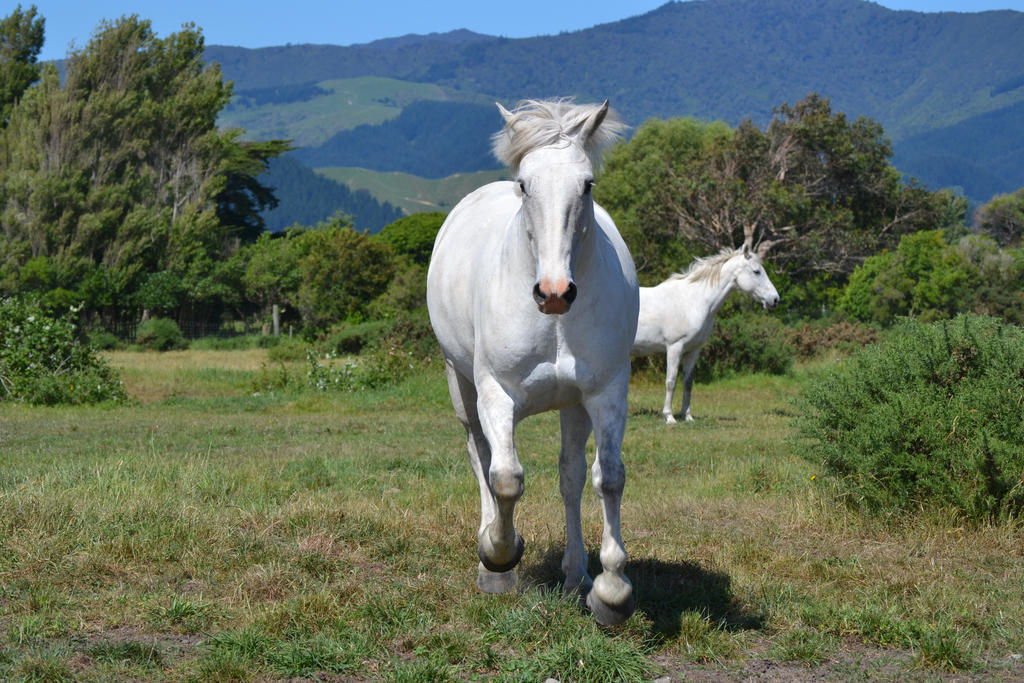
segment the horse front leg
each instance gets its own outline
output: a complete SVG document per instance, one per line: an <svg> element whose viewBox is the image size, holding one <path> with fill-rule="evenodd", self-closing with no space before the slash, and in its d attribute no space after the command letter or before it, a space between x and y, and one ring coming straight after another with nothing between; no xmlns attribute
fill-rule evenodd
<svg viewBox="0 0 1024 683"><path fill-rule="evenodd" d="M662 413L667 424L675 424L676 422L673 412L672 406L674 393L676 385L683 348L683 342L681 340L668 346L666 350L666 380L665 384L666 390L665 399Z"/></svg>
<svg viewBox="0 0 1024 683"><path fill-rule="evenodd" d="M446 360L446 372L451 399L456 415L465 428L467 436L467 449L472 469L478 481L481 502L480 523L478 530L478 539L487 526L492 523L496 516L495 505L488 480L491 460L490 447L484 434L477 410L478 395L473 382L458 373L450 362ZM478 588L484 592L493 593L507 592L513 589L517 582L515 571L491 572L480 562L478 568Z"/></svg>
<svg viewBox="0 0 1024 683"><path fill-rule="evenodd" d="M514 586L514 568L521 559L524 549L524 541L514 527L514 509L524 490L524 472L514 447L515 406L513 400L494 379L484 378L477 381L478 400L477 407L482 429L490 448L490 463L486 471L488 488L493 501L493 519L482 525L478 539L478 552L481 564L478 585L487 590L484 586L495 582L503 591L510 580Z"/></svg>
<svg viewBox="0 0 1024 683"><path fill-rule="evenodd" d="M628 371L622 387L616 391L609 391L599 399L588 402L587 408L593 422L597 453L592 470L592 483L601 504L603 513L603 529L600 559L603 571L595 578L592 589L587 598L587 604L601 625L617 625L625 621L635 611L632 585L624 573L627 556L621 536L620 521L620 510L625 481L625 469L620 455L627 413L626 395L628 388Z"/></svg>
<svg viewBox="0 0 1024 683"><path fill-rule="evenodd" d="M583 539L580 510L582 493L586 480L586 443L592 428L591 420L583 406L578 405L560 411L561 433L561 448L559 456L559 486L565 510L566 544L561 566L565 577L563 588L565 594L576 594L584 598L592 588L593 582L587 571L588 560Z"/></svg>

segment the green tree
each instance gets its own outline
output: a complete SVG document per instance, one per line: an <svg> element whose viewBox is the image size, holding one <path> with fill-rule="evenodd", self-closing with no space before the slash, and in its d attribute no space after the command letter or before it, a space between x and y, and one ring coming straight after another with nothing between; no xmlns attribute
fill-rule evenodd
<svg viewBox="0 0 1024 683"><path fill-rule="evenodd" d="M301 281L297 294L297 303L305 323L312 328L323 329L333 323L348 320L358 320L372 301L384 292L393 274L393 256L389 247L353 229L347 216L337 215L299 236L301 256L298 265Z"/></svg>
<svg viewBox="0 0 1024 683"><path fill-rule="evenodd" d="M977 232L990 236L1001 246L1020 246L1024 237L1024 187L1011 194L998 196L978 208L974 215L974 227Z"/></svg>
<svg viewBox="0 0 1024 683"><path fill-rule="evenodd" d="M261 316L268 317L274 304L284 307L296 308L301 276L299 269L299 260L302 254L301 236L305 229L294 227L283 233L262 233L256 241L244 247L241 255L245 264L242 279L247 299L258 304Z"/></svg>
<svg viewBox="0 0 1024 683"><path fill-rule="evenodd" d="M376 239L388 245L396 256L407 256L411 262L425 267L429 262L436 236L447 215L442 212L421 212L404 217L386 226L375 235Z"/></svg>
<svg viewBox="0 0 1024 683"><path fill-rule="evenodd" d="M644 123L632 140L613 149L599 183L598 197L624 225L624 236L637 257L638 269L664 270L661 254L686 252L697 255L749 244L765 254L795 282L815 285L805 290L812 298L843 281L867 256L897 244L901 235L962 219L967 204L948 193L931 193L903 179L887 162L892 150L879 125L863 116L850 123L843 114L833 112L828 100L813 93L795 104L778 106L770 124L763 130L748 121L734 129L687 120Z"/></svg>
<svg viewBox="0 0 1024 683"><path fill-rule="evenodd" d="M963 238L958 245L952 246L946 242L941 231L935 229L904 236L895 251L885 251L870 257L854 271L838 302L839 309L858 320L890 325L900 316L912 316L927 321L950 317L962 312L974 312L1001 315L1013 309L1014 294L1019 295L1024 287L1017 265L1010 254L1000 254L997 246L985 238L971 237Z"/></svg>
<svg viewBox="0 0 1024 683"><path fill-rule="evenodd" d="M44 42L44 30L45 20L41 17L37 17L37 9L34 5L24 12L20 4L12 13L0 21L0 127L5 127L14 106L28 88L40 78L40 68L37 59Z"/></svg>
<svg viewBox="0 0 1024 683"><path fill-rule="evenodd" d="M706 124L692 118L663 120L652 119L643 124L629 142L619 142L609 151L595 189L595 199L612 214L621 233L629 245L641 277L645 284L653 284L680 269L695 256L704 253L703 247L681 240L678 218L671 210L666 190L682 168L700 164L708 149L730 139L733 132L726 124L719 122Z"/></svg>
<svg viewBox="0 0 1024 683"><path fill-rule="evenodd" d="M232 94L217 65L203 61L204 39L192 25L161 40L153 32L149 22L132 16L101 24L86 47L68 55L63 87L55 69L47 64L36 87L29 89L12 110L8 126L0 136L0 282L6 288L17 287L19 268L31 258L46 257L54 264L55 285L88 294L83 300L101 302L107 314L126 314L149 273L171 273L181 281L189 315L210 316L218 309L237 304L239 272L228 262L243 240L253 239L262 225L257 212L274 201L272 194L255 180L270 158L288 148L286 142L239 143L240 130L218 131L215 119Z"/></svg>

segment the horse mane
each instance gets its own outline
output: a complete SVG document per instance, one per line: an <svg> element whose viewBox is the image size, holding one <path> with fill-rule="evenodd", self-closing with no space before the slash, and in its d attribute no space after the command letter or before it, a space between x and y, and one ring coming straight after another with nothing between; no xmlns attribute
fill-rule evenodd
<svg viewBox="0 0 1024 683"><path fill-rule="evenodd" d="M570 98L550 100L524 100L518 104L503 128L492 136L492 151L497 159L508 166L513 174L517 173L522 159L531 151L563 140L568 144L571 139L569 134L604 106L600 104L577 105ZM609 110L604 119L592 135L583 141L583 151L595 168L599 167L601 152L621 135L627 127L613 110Z"/></svg>
<svg viewBox="0 0 1024 683"><path fill-rule="evenodd" d="M671 275L668 280L680 280L687 279L694 283L705 279L713 287L718 284L724 264L736 255L744 253L742 247L735 249L724 247L716 254L705 257L697 257L687 268L684 272ZM757 263L761 263L761 257L751 250L751 258L756 259Z"/></svg>

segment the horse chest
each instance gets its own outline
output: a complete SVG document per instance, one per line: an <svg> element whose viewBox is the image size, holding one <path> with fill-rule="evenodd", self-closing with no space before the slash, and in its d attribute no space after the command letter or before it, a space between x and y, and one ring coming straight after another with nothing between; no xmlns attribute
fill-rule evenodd
<svg viewBox="0 0 1024 683"><path fill-rule="evenodd" d="M578 402L582 391L586 392L599 378L589 369L590 365L579 355L582 349L576 348L566 339L559 325L554 325L543 334L520 334L499 345L487 344L485 349L479 349L489 372L493 373L505 387L516 387L509 391L517 396L526 413L550 409Z"/></svg>

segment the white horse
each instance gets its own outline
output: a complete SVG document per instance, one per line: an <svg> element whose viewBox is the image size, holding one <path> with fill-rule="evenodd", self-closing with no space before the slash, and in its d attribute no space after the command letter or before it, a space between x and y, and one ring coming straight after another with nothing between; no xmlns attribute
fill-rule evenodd
<svg viewBox="0 0 1024 683"><path fill-rule="evenodd" d="M493 153L511 169L515 181L490 183L466 196L450 213L436 237L427 280L428 311L445 359L449 389L456 415L465 427L470 461L479 483L482 513L478 533L478 588L491 593L510 591L516 583L515 567L523 554L523 541L513 525L514 507L524 491L524 473L513 441L514 425L527 416L549 410L561 411L560 489L565 507L567 542L562 561L565 591L583 596L600 624L619 624L634 611L633 588L623 572L627 557L620 535L620 504L626 475L620 453L627 414L630 354L638 312L638 288L633 261L610 216L592 200L593 173L601 150L625 129L607 105L574 105L566 101L527 101L510 113L498 104L506 124L493 138ZM604 524L600 556L603 572L592 581L588 574L580 520L580 499L586 478L585 443L593 430L597 451L591 480L602 505Z"/></svg>
<svg viewBox="0 0 1024 683"><path fill-rule="evenodd" d="M690 402L695 367L700 350L711 336L716 313L734 288L746 292L766 308L772 308L780 302L778 292L766 274L761 258L746 245L738 250L726 249L711 257L696 259L684 273L674 275L655 287L640 287L640 314L632 354L641 356L667 351L666 370L666 395L662 412L668 425L676 422L672 408L673 397L681 360L684 378L682 411L685 421L692 421Z"/></svg>

